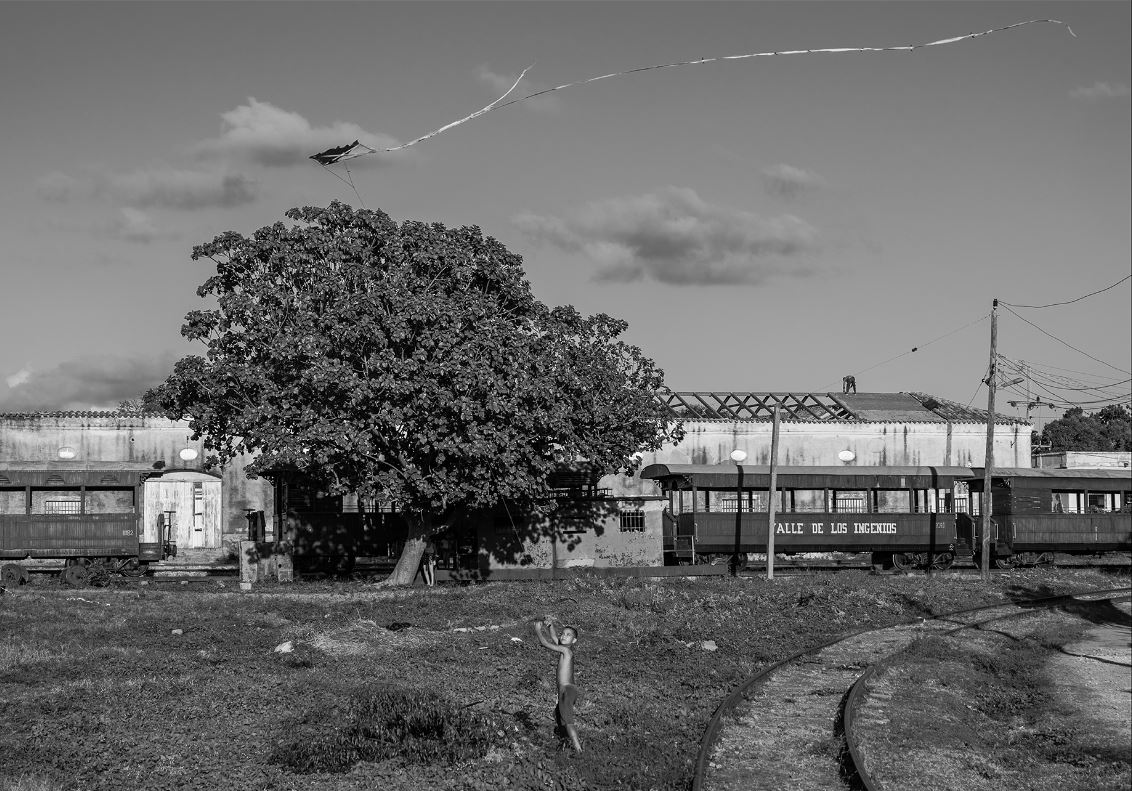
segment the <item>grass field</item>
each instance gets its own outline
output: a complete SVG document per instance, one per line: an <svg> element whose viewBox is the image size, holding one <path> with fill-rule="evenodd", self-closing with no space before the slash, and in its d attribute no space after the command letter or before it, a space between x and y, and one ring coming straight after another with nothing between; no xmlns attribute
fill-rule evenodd
<svg viewBox="0 0 1132 791"><path fill-rule="evenodd" d="M970 575L873 576L864 572L810 573L775 579L576 580L553 583L504 583L384 592L354 582L263 586L250 595L233 592L234 582L153 582L144 587L65 590L46 578L0 596L0 791L56 791L63 788L226 789L687 789L703 727L720 701L743 678L775 660L849 630L1009 599L1127 585L1128 573L1057 569L1000 574L986 585ZM553 722L555 655L536 644L528 621L549 616L580 629L575 668L581 693L577 723L585 749L579 756L559 750ZM290 640L293 652L273 650Z"/></svg>

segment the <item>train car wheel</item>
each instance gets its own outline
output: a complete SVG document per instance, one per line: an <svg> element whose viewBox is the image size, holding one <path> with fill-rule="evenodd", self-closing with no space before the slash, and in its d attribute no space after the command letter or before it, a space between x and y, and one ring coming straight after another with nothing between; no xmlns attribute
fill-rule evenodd
<svg viewBox="0 0 1132 791"><path fill-rule="evenodd" d="M0 584L15 586L26 583L31 576L24 567L18 564L12 563L8 563L0 566Z"/></svg>
<svg viewBox="0 0 1132 791"><path fill-rule="evenodd" d="M78 587L85 585L90 575L90 570L86 565L75 563L65 567L62 573L62 579L65 584Z"/></svg>
<svg viewBox="0 0 1132 791"><path fill-rule="evenodd" d="M892 563L895 568L901 571L906 571L914 569L916 565L916 559L914 554L910 553L905 553L895 552L892 556Z"/></svg>
<svg viewBox="0 0 1132 791"><path fill-rule="evenodd" d="M149 564L141 561L137 557L128 559L116 570L123 575L129 577L142 577L147 573Z"/></svg>
<svg viewBox="0 0 1132 791"><path fill-rule="evenodd" d="M1014 568L1018 565L1018 560L1017 556L1010 556L1006 557L998 557L994 558L994 564L998 569L1008 570Z"/></svg>
<svg viewBox="0 0 1132 791"><path fill-rule="evenodd" d="M1034 564L1039 566L1043 565L1048 565L1052 566L1054 563L1054 553L1050 552L1041 552L1037 557Z"/></svg>
<svg viewBox="0 0 1132 791"><path fill-rule="evenodd" d="M935 570L944 571L949 569L953 565L955 558L954 554L950 553L938 553L933 556L932 567Z"/></svg>

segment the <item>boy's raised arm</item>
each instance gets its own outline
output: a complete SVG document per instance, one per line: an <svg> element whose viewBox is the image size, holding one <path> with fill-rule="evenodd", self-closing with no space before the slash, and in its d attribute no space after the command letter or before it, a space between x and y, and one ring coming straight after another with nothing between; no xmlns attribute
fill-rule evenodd
<svg viewBox="0 0 1132 791"><path fill-rule="evenodd" d="M548 639L542 628L543 624L542 621L533 621L532 625L540 643L545 647L552 650L560 650L561 647L558 645L556 639L554 643Z"/></svg>

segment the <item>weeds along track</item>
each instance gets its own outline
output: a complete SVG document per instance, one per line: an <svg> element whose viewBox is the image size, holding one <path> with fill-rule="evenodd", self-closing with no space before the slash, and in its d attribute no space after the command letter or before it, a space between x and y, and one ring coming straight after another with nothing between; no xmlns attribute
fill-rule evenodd
<svg viewBox="0 0 1132 791"><path fill-rule="evenodd" d="M843 729L842 713L853 686L867 669L909 646L916 639L930 635L941 635L1009 618L1020 618L1077 598L1128 593L1128 587L985 606L854 633L798 653L745 680L716 710L702 738L693 781L693 791L779 791L828 791L839 788L870 788L870 777L858 775Z"/></svg>
<svg viewBox="0 0 1132 791"><path fill-rule="evenodd" d="M982 781L997 787L1001 779L990 780L982 775L984 762L964 736L964 747L956 754L932 742L930 762L910 759L908 752L922 747L913 742L896 755L889 744L886 750L866 737L881 735L883 743L894 714L904 713L909 689L897 700L890 689L876 688L882 672L899 668L906 657L894 656L871 667L855 682L846 699L843 710L844 737L849 753L849 765L856 773L853 784L868 791L892 791L896 789L938 787L943 773L957 781L965 771L975 771L976 776L968 777L963 787L974 788ZM1128 602L1132 594L1124 593L1118 595L1078 596L1043 603L1038 611L1033 609L992 619L997 622L1038 612L1047 613L1057 606L1066 618L1078 618L1117 635L1120 642L1126 644L1129 636L1129 618L1127 610L1116 607L1116 602ZM1040 631L1047 622L1043 619L1039 624L1024 623L981 631L965 639L959 655L974 648L989 653L1010 650L1010 644L1032 635L1035 627ZM929 712L920 711L921 725L925 717L937 725L936 733L943 729L947 715L932 705ZM977 626L961 627L943 633L948 637L986 625L991 621L984 621ZM907 770L920 763L930 763L931 767L918 775ZM1086 657L1104 662L1111 661L1103 658Z"/></svg>

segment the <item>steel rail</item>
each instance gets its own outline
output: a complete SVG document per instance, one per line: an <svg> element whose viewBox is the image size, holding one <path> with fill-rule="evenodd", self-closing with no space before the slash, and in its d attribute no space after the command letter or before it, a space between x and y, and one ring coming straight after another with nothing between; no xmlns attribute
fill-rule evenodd
<svg viewBox="0 0 1132 791"><path fill-rule="evenodd" d="M813 654L856 636L928 620L940 620L951 617L1010 605L1035 604L1092 595L1122 594L1132 592L1132 588L1123 587L1112 589L1097 589L1053 596L1038 597L961 609L935 615L929 618L915 617L898 620L880 627L863 628L840 634L826 642L803 649L759 671L746 679L720 703L709 720L701 739L693 776L692 791L704 791L704 780L711 752L718 738L724 716L735 708L748 691L780 668L809 654Z"/></svg>

